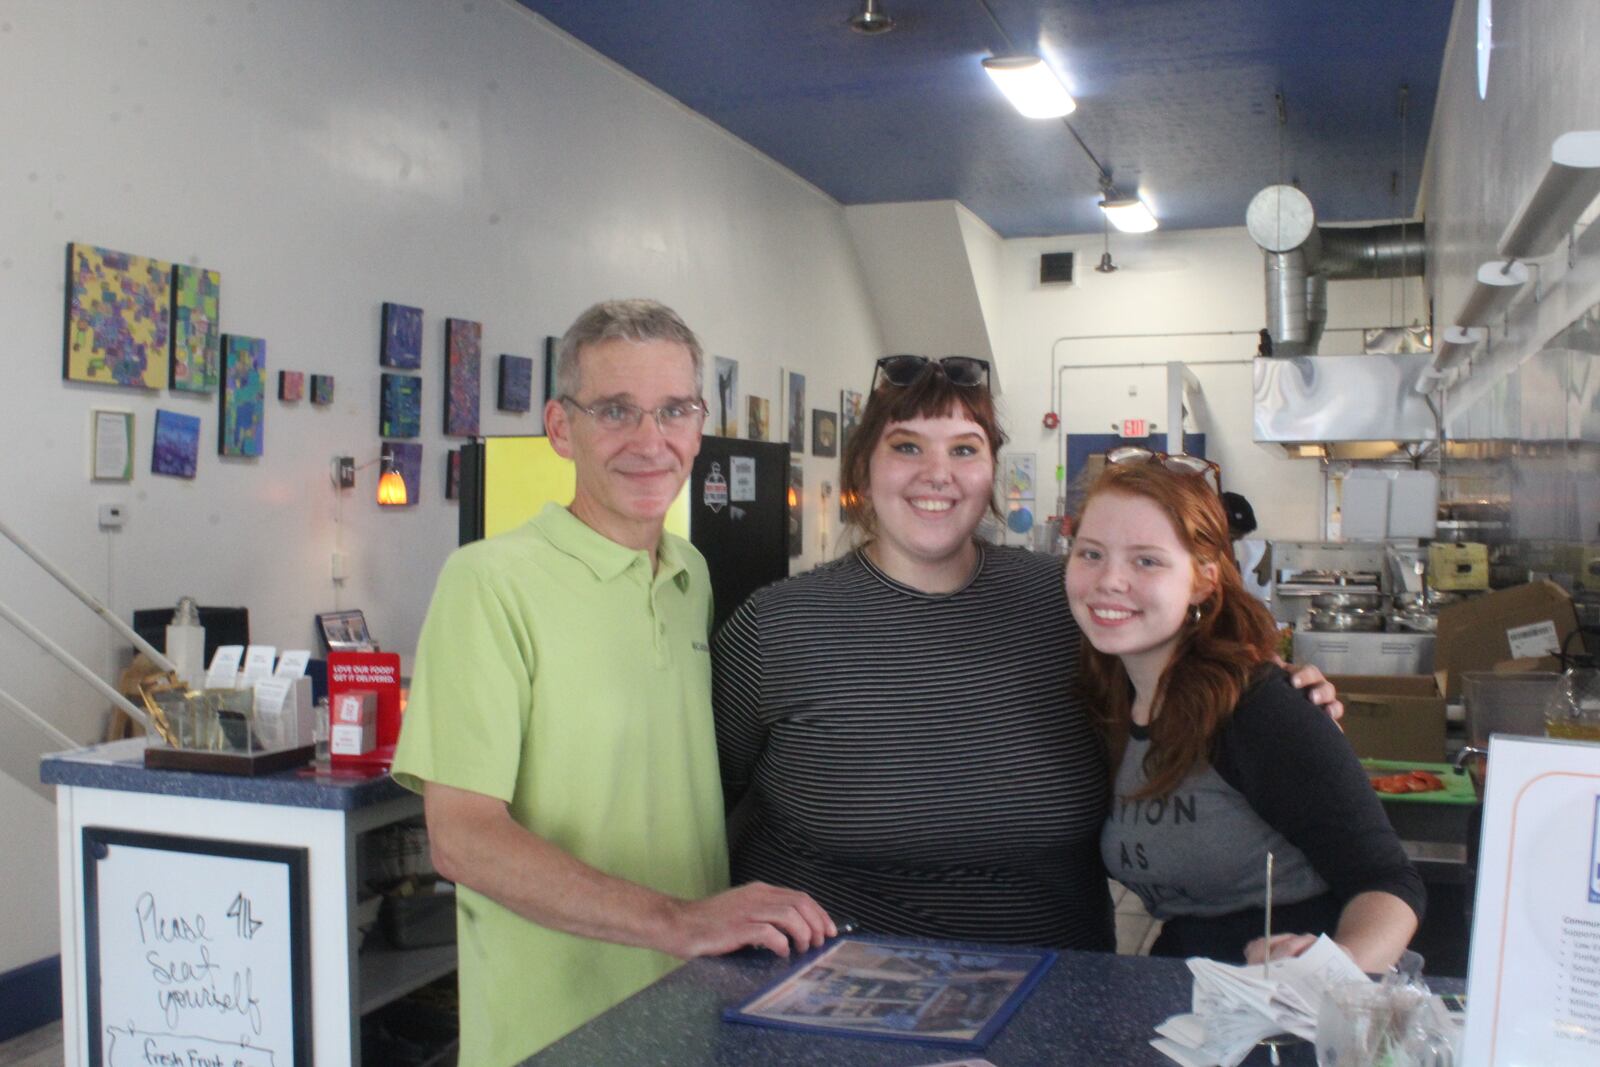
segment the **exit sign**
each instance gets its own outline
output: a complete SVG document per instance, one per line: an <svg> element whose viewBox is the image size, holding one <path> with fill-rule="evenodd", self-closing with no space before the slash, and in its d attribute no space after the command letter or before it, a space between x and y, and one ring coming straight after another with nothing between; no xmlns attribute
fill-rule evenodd
<svg viewBox="0 0 1600 1067"><path fill-rule="evenodd" d="M1149 434L1147 421L1143 419L1124 419L1121 424L1121 438L1145 438Z"/></svg>

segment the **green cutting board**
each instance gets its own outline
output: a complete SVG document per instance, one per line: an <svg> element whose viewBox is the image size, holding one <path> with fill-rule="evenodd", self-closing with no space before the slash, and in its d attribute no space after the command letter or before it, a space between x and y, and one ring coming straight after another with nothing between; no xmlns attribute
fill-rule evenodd
<svg viewBox="0 0 1600 1067"><path fill-rule="evenodd" d="M1425 793L1392 794L1378 793L1383 802L1469 805L1480 803L1468 774L1456 774L1450 764L1369 759L1362 759L1361 764L1371 777L1380 777L1413 770L1428 771L1438 776L1446 787L1442 790Z"/></svg>

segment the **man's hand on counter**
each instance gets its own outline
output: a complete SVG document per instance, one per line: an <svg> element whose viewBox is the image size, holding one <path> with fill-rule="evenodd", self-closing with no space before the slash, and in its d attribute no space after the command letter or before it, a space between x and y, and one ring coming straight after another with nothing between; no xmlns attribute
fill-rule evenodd
<svg viewBox="0 0 1600 1067"><path fill-rule="evenodd" d="M666 950L682 958L724 954L746 947L766 948L783 958L789 956L791 943L796 954L811 950L839 932L827 913L806 893L753 882L698 901L678 901L673 908L672 925L678 929L682 942Z"/></svg>

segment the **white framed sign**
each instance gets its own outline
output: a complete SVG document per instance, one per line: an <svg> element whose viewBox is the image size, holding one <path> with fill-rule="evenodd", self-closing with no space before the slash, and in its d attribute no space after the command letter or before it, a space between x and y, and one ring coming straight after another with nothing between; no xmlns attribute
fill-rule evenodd
<svg viewBox="0 0 1600 1067"><path fill-rule="evenodd" d="M1600 1062L1600 744L1497 735L1491 737L1468 980L1464 1067L1488 1067L1590 1065Z"/></svg>
<svg viewBox="0 0 1600 1067"><path fill-rule="evenodd" d="M88 827L83 829L86 1000L90 1067L160 1064L203 1064L218 1067L304 1067L312 1062L307 850Z"/></svg>

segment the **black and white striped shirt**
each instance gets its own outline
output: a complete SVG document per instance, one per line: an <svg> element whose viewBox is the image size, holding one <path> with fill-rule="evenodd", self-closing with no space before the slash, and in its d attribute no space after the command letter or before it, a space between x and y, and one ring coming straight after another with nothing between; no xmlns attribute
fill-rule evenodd
<svg viewBox="0 0 1600 1067"><path fill-rule="evenodd" d="M984 546L970 584L951 595L929 595L894 582L859 553L758 591L722 627L714 641L714 700L724 789L748 820L731 842L733 882L758 880L808 891L838 920L854 920L867 932L1107 950L1114 946L1110 904L1097 843L1110 789L1106 758L1075 689L1080 634L1067 608L1059 560L1015 549Z"/></svg>

